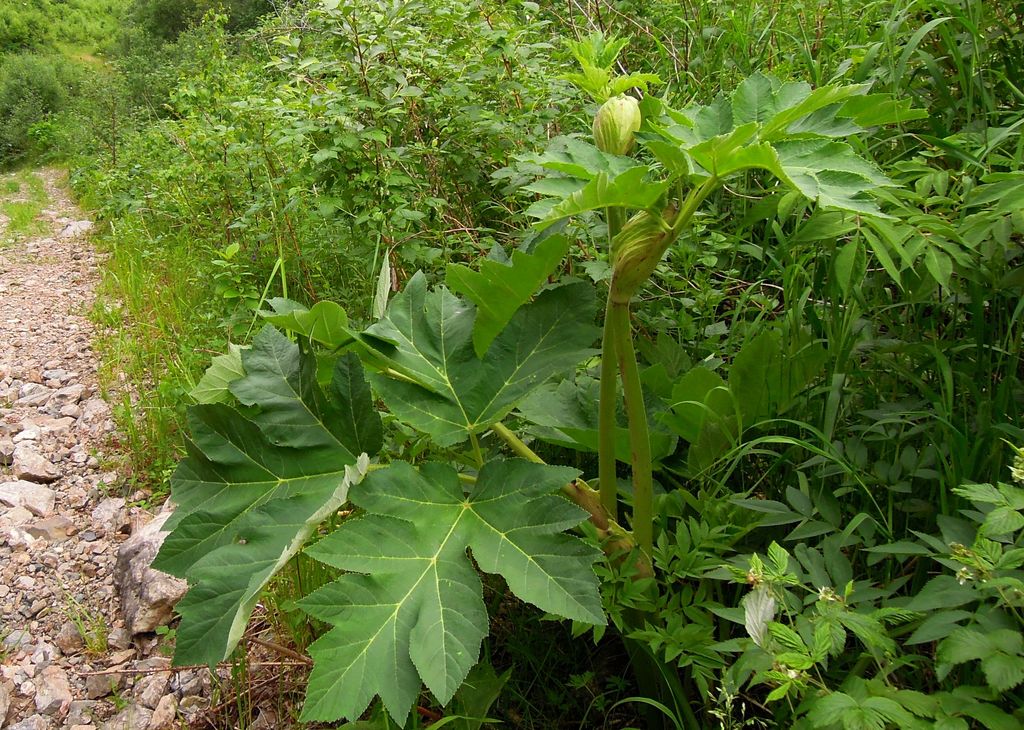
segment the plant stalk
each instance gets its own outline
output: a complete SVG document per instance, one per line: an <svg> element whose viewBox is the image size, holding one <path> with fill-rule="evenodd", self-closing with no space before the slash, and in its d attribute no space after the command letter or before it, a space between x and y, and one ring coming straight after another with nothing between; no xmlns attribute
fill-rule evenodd
<svg viewBox="0 0 1024 730"><path fill-rule="evenodd" d="M616 433L617 389L617 374L615 348L614 323L609 315L612 304L610 297L606 306L603 328L601 366L599 392L598 437L598 483L603 508L614 522L618 519L617 499L618 495L616 471L617 464L615 447ZM624 225L625 211L618 207L608 207L605 212L608 234L608 255L610 261L614 261L614 240Z"/></svg>
<svg viewBox="0 0 1024 730"><path fill-rule="evenodd" d="M601 366L599 392L598 435L598 470L601 504L612 519L617 521L617 506L616 447L617 371L614 319L611 315L612 302L609 297L606 307L603 329Z"/></svg>
<svg viewBox="0 0 1024 730"><path fill-rule="evenodd" d="M633 345L628 304L613 304L609 309L609 317L613 322L613 331L618 364L622 377L624 398L630 437L634 499L632 526L637 543L644 554L651 557L653 549L653 469L646 409L636 356Z"/></svg>

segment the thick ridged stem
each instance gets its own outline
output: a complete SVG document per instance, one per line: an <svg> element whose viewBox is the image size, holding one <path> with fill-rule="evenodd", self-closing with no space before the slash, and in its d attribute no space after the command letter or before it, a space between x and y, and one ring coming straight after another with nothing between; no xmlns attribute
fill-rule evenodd
<svg viewBox="0 0 1024 730"><path fill-rule="evenodd" d="M609 316L611 304L610 298L606 307L603 329L599 395L598 434L598 473L601 504L614 522L618 520L617 500L618 496L616 470L617 464L615 451L617 398L617 368L615 350L615 338L612 331L614 324ZM614 240L624 225L625 211L617 207L608 207L605 212L608 234L608 259L614 263Z"/></svg>
<svg viewBox="0 0 1024 730"><path fill-rule="evenodd" d="M612 302L609 298L606 308L603 333L599 396L598 433L598 471L601 502L605 510L613 520L617 520L616 433L617 387L617 368L614 325L614 319L611 315Z"/></svg>
<svg viewBox="0 0 1024 730"><path fill-rule="evenodd" d="M614 304L609 308L614 324L615 347L623 384L624 399L630 437L634 505L632 523L633 531L637 544L645 555L651 557L653 549L653 474L649 432L646 409L636 356L633 345L628 304Z"/></svg>

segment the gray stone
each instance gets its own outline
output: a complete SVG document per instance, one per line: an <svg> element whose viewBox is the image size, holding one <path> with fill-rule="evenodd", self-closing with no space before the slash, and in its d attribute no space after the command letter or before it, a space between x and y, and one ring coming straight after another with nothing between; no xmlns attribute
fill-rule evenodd
<svg viewBox="0 0 1024 730"><path fill-rule="evenodd" d="M6 717L11 703L11 697L13 689L13 684L9 682L0 682L0 727L4 726Z"/></svg>
<svg viewBox="0 0 1024 730"><path fill-rule="evenodd" d="M187 582L153 569L151 565L167 533L162 531L163 524L172 512L165 512L139 530L123 543L118 551L115 573L115 580L125 619L125 627L131 635L150 632L170 621L173 607L187 593Z"/></svg>
<svg viewBox="0 0 1024 730"><path fill-rule="evenodd" d="M53 395L53 391L49 388L41 384L33 383L27 383L21 387L18 398L14 401L14 406L29 407L41 407L45 406Z"/></svg>
<svg viewBox="0 0 1024 730"><path fill-rule="evenodd" d="M75 384L60 389L54 392L48 404L51 408L59 408L71 404L76 404L84 397L87 392L86 386L79 384Z"/></svg>
<svg viewBox="0 0 1024 730"><path fill-rule="evenodd" d="M132 639L128 632L123 627L118 627L113 629L109 632L107 640L110 647L115 650L126 650L132 646Z"/></svg>
<svg viewBox="0 0 1024 730"><path fill-rule="evenodd" d="M36 714L17 723L9 726L6 730L49 730L52 726L44 716Z"/></svg>
<svg viewBox="0 0 1024 730"><path fill-rule="evenodd" d="M23 430L14 436L13 441L15 444L27 441L36 441L42 436L38 428L28 428Z"/></svg>
<svg viewBox="0 0 1024 730"><path fill-rule="evenodd" d="M65 719L65 723L69 725L88 725L92 724L97 708L98 702L91 700L76 700L71 703L67 717Z"/></svg>
<svg viewBox="0 0 1024 730"><path fill-rule="evenodd" d="M3 537L9 547L15 550L26 550L34 545L38 540L26 532L23 528L16 526L12 526L0 532L0 537Z"/></svg>
<svg viewBox="0 0 1024 730"><path fill-rule="evenodd" d="M133 690L133 694L139 704L150 709L154 709L159 701L168 692L169 678L169 673L159 672L144 675L136 681Z"/></svg>
<svg viewBox="0 0 1024 730"><path fill-rule="evenodd" d="M60 474L56 467L47 459L36 451L30 443L26 442L15 445L13 457L13 471L16 479L42 483L48 483L56 480Z"/></svg>
<svg viewBox="0 0 1024 730"><path fill-rule="evenodd" d="M31 521L35 517L32 513L24 507L19 506L10 508L0 514L0 526L5 526L10 525L21 526Z"/></svg>
<svg viewBox="0 0 1024 730"><path fill-rule="evenodd" d="M152 712L148 709L139 707L133 704L130 704L113 717L100 725L100 730L140 730L147 728L152 718Z"/></svg>
<svg viewBox="0 0 1024 730"><path fill-rule="evenodd" d="M53 512L55 501L55 494L52 489L33 482L20 479L17 481L0 484L0 503L13 507L22 507L38 517L47 517Z"/></svg>
<svg viewBox="0 0 1024 730"><path fill-rule="evenodd" d="M81 419L87 422L91 422L106 418L110 411L108 404L100 398L90 398L81 404Z"/></svg>
<svg viewBox="0 0 1024 730"><path fill-rule="evenodd" d="M159 700L154 710L146 730L173 730L177 713L177 701L175 695L166 695Z"/></svg>
<svg viewBox="0 0 1024 730"><path fill-rule="evenodd" d="M70 685L67 675L64 670L56 666L48 666L40 673L39 688L35 697L35 705L37 712L46 715L53 715L66 713L73 699Z"/></svg>
<svg viewBox="0 0 1024 730"><path fill-rule="evenodd" d="M105 498L98 503L91 513L92 521L95 526L101 527L109 533L116 533L125 522L127 518L126 503L125 498Z"/></svg>
<svg viewBox="0 0 1024 730"><path fill-rule="evenodd" d="M33 638L29 631L22 629L16 629L2 639L2 646L9 651L15 651L33 644Z"/></svg>
<svg viewBox="0 0 1024 730"><path fill-rule="evenodd" d="M121 687L123 683L123 675L119 673L111 674L93 674L87 675L85 679L86 691L86 695L89 699L94 700L100 699L110 695Z"/></svg>
<svg viewBox="0 0 1024 730"><path fill-rule="evenodd" d="M88 220L69 221L58 234L61 239L75 238L89 231L94 227L92 221Z"/></svg>

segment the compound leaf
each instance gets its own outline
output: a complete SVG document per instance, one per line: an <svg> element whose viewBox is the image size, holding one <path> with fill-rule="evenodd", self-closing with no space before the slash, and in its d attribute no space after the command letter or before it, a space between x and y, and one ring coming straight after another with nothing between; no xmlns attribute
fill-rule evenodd
<svg viewBox="0 0 1024 730"><path fill-rule="evenodd" d="M227 402L233 399L228 386L245 375L241 353L244 348L232 343L228 347L228 352L212 359L211 363L195 388L190 392L190 396L198 403L206 403Z"/></svg>
<svg viewBox="0 0 1024 730"><path fill-rule="evenodd" d="M482 357L494 339L516 312L548 278L568 251L569 238L558 233L539 242L531 254L513 251L510 265L488 258L482 260L478 273L460 263L447 266L446 282L452 290L469 298L478 307L473 332L473 341L476 354Z"/></svg>
<svg viewBox="0 0 1024 730"><path fill-rule="evenodd" d="M230 384L231 393L246 406L259 405L260 411L253 418L268 439L278 445L298 448L327 445L340 446L355 454L364 452L373 454L380 450L382 443L382 430L379 416L372 406L372 399L357 356L348 352L336 361L331 385L324 391L317 382L317 364L315 359L302 353L300 348L273 327L267 326L256 336L250 349L241 355L246 376Z"/></svg>
<svg viewBox="0 0 1024 730"><path fill-rule="evenodd" d="M316 360L271 328L259 335L251 351L244 354L247 376L235 382L241 398L253 406L247 416L224 404L197 405L188 411L192 439L186 444L187 454L172 477L172 496L177 508L164 527L170 531L153 565L160 570L188 579L190 591L177 607L183 618L177 635L175 663L214 663L226 658L240 638L263 586L300 548L319 523L346 501L349 486L360 480L368 465L367 455L356 457L353 447L378 443L380 437L354 438L331 418L372 426L378 418L357 362L340 361L329 396L320 390L312 376Z"/></svg>
<svg viewBox="0 0 1024 730"><path fill-rule="evenodd" d="M429 462L418 470L403 461L369 475L351 501L367 513L346 523L306 552L327 564L348 573L299 601L303 610L335 627L309 648L315 662L302 717L308 721L358 717L377 694L391 715L400 725L407 716L423 682L442 704L448 703L475 663L488 625L480 581L466 553L468 547L481 570L502 575L514 594L548 612L589 623L605 623L592 565L599 553L578 539L561 533L583 521L586 513L554 493L579 472L515 459L488 462L481 470L474 489L466 496L456 471L447 465Z"/></svg>
<svg viewBox="0 0 1024 730"><path fill-rule="evenodd" d="M430 434L440 446L452 445L483 431L505 416L520 400L556 373L567 370L592 353L589 348L599 334L594 324L595 297L592 286L578 282L546 290L515 313L505 328L496 336L482 359L476 355L472 336L475 308L442 288L428 292L424 275L416 274L389 306L386 317L366 330L363 340L399 378L381 374L373 376L373 385L396 417Z"/></svg>

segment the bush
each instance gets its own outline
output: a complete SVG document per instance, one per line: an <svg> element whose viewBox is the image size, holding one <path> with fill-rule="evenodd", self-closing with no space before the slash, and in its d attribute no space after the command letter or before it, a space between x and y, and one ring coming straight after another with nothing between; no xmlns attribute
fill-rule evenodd
<svg viewBox="0 0 1024 730"><path fill-rule="evenodd" d="M22 156L33 147L32 129L66 106L72 90L74 71L68 63L59 58L25 54L8 56L0 65L0 161L9 161Z"/></svg>
<svg viewBox="0 0 1024 730"><path fill-rule="evenodd" d="M47 36L48 26L47 19L42 9L35 5L19 3L15 6L5 5L0 6L0 53L22 50L39 47Z"/></svg>
<svg viewBox="0 0 1024 730"><path fill-rule="evenodd" d="M271 11L275 5L269 0L134 0L131 14L137 24L149 35L168 41L176 40L186 29L198 23L206 13L213 11L223 13L228 19L226 26L229 31L236 31L254 27L259 18Z"/></svg>

